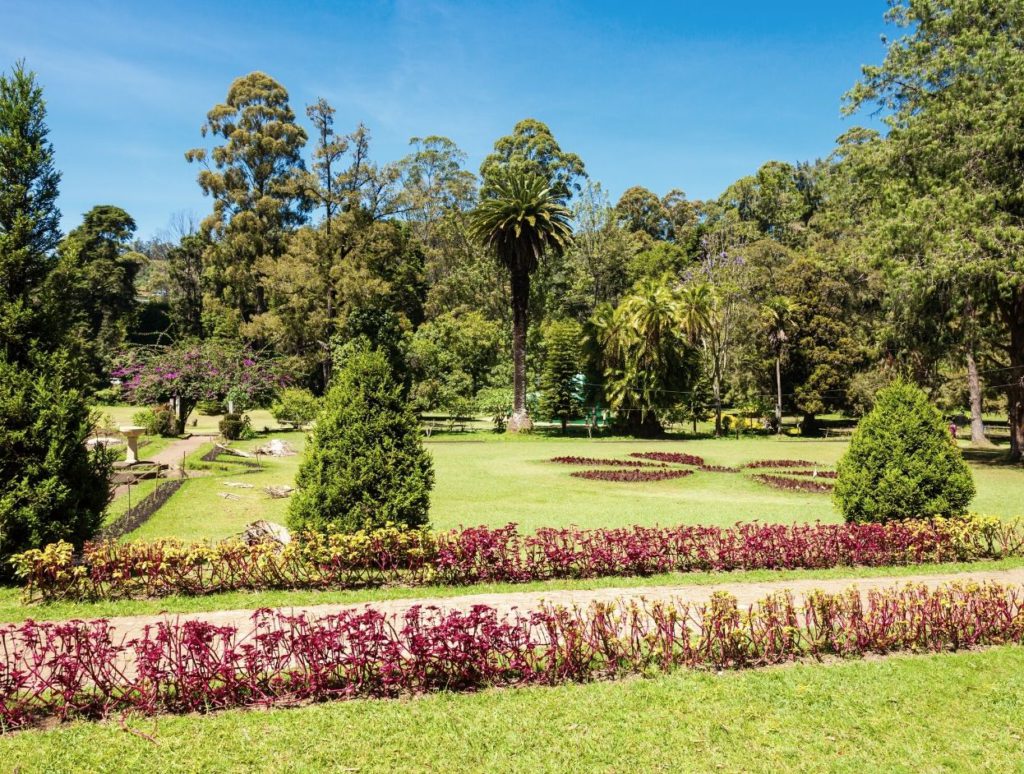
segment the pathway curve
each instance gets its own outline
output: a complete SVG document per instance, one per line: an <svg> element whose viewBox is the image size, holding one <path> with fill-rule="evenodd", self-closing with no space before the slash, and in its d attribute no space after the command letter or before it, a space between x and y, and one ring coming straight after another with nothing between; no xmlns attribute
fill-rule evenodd
<svg viewBox="0 0 1024 774"><path fill-rule="evenodd" d="M183 458L217 437L212 435L191 435L185 438L179 438L172 441L160 450L152 454L147 454L144 446L140 451L140 456L147 462L153 462L168 466L167 479L182 478ZM114 497L120 496L128 489L128 484L120 484L114 490Z"/></svg>
<svg viewBox="0 0 1024 774"><path fill-rule="evenodd" d="M444 610L468 610L475 605L485 605L496 609L503 614L515 609L525 611L547 603L568 606L585 606L596 601L608 602L643 598L650 601L669 600L701 604L707 602L715 592L724 591L734 595L741 606L749 605L775 592L789 590L798 598L815 589L835 593L854 587L864 593L870 590L912 583L933 587L954 581L967 582L996 582L1008 585L1024 585L1024 567L1006 570L974 571L955 573L864 578L808 579L747 583L726 583L710 585L679 585L624 587L614 588L530 591L504 593L470 594L455 597L390 600L352 604L333 604L279 608L283 612L317 617L337 613L343 610L371 607L386 613L402 613L414 605L435 606ZM116 617L108 619L118 634L133 636L141 633L144 627L163 621L203 620L220 626L229 625L244 631L249 631L253 609L174 614Z"/></svg>

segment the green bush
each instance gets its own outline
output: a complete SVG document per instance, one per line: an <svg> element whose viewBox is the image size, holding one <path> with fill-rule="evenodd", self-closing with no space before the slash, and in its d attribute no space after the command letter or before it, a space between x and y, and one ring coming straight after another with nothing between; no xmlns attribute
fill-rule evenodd
<svg viewBox="0 0 1024 774"><path fill-rule="evenodd" d="M883 522L896 519L938 516L950 517L963 515L975 493L972 476L941 415L919 388L902 381L877 392L873 409L861 422L854 434L848 450L839 463L834 498L838 507L848 521L866 521Z"/></svg>
<svg viewBox="0 0 1024 774"><path fill-rule="evenodd" d="M291 498L288 523L293 530L343 531L348 532L391 524L413 527L426 525L433 478L432 461L421 444L417 420L394 378L387 359L379 350L349 351L324 401L297 477L298 492Z"/></svg>
<svg viewBox="0 0 1024 774"><path fill-rule="evenodd" d="M271 407L271 415L280 423L288 425L297 430L308 424L314 420L319 409L319 401L310 391L298 388L287 388L282 391L277 400Z"/></svg>
<svg viewBox="0 0 1024 774"><path fill-rule="evenodd" d="M177 421L174 413L168 405L162 404L135 413L132 418L134 424L145 428L146 435L157 435L165 437L172 437L178 434Z"/></svg>
<svg viewBox="0 0 1024 774"><path fill-rule="evenodd" d="M221 435L227 440L238 440L252 437L251 422L248 415L232 414L226 414L219 423L219 430Z"/></svg>
<svg viewBox="0 0 1024 774"><path fill-rule="evenodd" d="M83 380L60 355L34 357L31 371L9 363L0 355L0 576L9 578L10 570L8 560L12 554L64 539L78 546L93 536L100 525L109 497L109 479L114 455L101 447L92 452L85 444L98 417L88 408L85 396L78 386Z"/></svg>
<svg viewBox="0 0 1024 774"><path fill-rule="evenodd" d="M225 406L223 402L218 400L205 400L197 402L196 407L199 414L205 416L216 416L225 413Z"/></svg>
<svg viewBox="0 0 1024 774"><path fill-rule="evenodd" d="M123 393L121 387L116 387L113 386L97 390L93 393L93 401L99 405L116 405L122 402L123 398Z"/></svg>

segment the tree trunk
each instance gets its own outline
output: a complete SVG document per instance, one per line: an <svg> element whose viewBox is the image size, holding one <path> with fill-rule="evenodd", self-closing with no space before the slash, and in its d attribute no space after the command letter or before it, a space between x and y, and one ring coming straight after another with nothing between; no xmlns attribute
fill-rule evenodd
<svg viewBox="0 0 1024 774"><path fill-rule="evenodd" d="M801 436L814 437L818 436L820 432L820 428L817 421L815 413L804 413L800 428L801 432Z"/></svg>
<svg viewBox="0 0 1024 774"><path fill-rule="evenodd" d="M1021 288L1010 301L1000 304L1000 311L1010 333L1009 362L1011 367L1006 380L1007 384L1008 414L1011 446L1010 453L1011 461L1020 462L1024 451L1024 288Z"/></svg>
<svg viewBox="0 0 1024 774"><path fill-rule="evenodd" d="M526 271L513 271L511 278L511 289L513 320L513 332L512 349L514 370L513 377L513 386L514 398L512 415L507 426L509 432L527 432L532 430L533 424L526 409L526 356L529 294L530 278Z"/></svg>
<svg viewBox="0 0 1024 774"><path fill-rule="evenodd" d="M971 419L971 442L974 447L990 447L994 445L985 437L983 419L982 415L983 405L982 391L976 362L973 351L969 347L966 352Z"/></svg>
<svg viewBox="0 0 1024 774"><path fill-rule="evenodd" d="M777 434L782 434L782 397L781 374L781 356L777 356L775 362L777 394L777 399L775 411L776 421L776 426Z"/></svg>
<svg viewBox="0 0 1024 774"><path fill-rule="evenodd" d="M720 376L716 367L713 376L712 383L715 408L715 437L722 437L722 410L721 391Z"/></svg>

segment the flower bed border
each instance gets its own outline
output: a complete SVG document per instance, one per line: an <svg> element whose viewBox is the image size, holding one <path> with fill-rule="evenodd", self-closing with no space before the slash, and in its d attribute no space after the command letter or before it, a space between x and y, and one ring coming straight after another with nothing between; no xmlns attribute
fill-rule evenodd
<svg viewBox="0 0 1024 774"><path fill-rule="evenodd" d="M811 591L799 606L789 593L774 594L743 610L730 595L717 593L708 604L593 604L584 610L544 606L537 611L500 616L494 608L476 605L469 613L416 606L400 616L367 608L314 619L265 610L255 613L251 635L200 620L158 623L136 638L118 641L107 621L20 624L0 627L0 724L5 732L53 719L102 718L118 713L181 713L364 697L387 698L441 691L470 691L494 687L561 684L679 669L719 670L758 667L826 656L853 658L903 651L938 652L1024 642L1024 589L1009 586L952 584L934 589L910 585L869 592L865 598L852 589L838 595Z"/></svg>

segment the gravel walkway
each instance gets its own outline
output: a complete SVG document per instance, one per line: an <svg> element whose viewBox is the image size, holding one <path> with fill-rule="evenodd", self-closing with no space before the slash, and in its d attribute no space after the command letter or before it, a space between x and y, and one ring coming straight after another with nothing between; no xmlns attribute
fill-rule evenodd
<svg viewBox="0 0 1024 774"><path fill-rule="evenodd" d="M727 583L711 585L675 585L640 587L605 588L589 590L553 590L482 594L471 594L456 597L391 600L354 604L331 604L280 609L291 614L302 613L315 617L337 613L343 610L371 607L387 613L402 613L414 605L433 606L446 610L467 610L476 605L491 606L503 614L515 609L526 611L545 603L567 606L586 606L592 602L640 599L706 603L715 592L724 591L734 595L742 606L751 604L775 592L789 590L798 598L813 590L839 592L855 586L862 594L871 590L912 583L933 587L950 582L996 582L1008 585L1024 585L1024 568L1002 570L871 578L811 579L750 583ZM118 617L108 619L118 633L130 636L140 633L144 627L162 621L204 620L219 625L232 625L244 631L249 628L253 609L192 613Z"/></svg>

